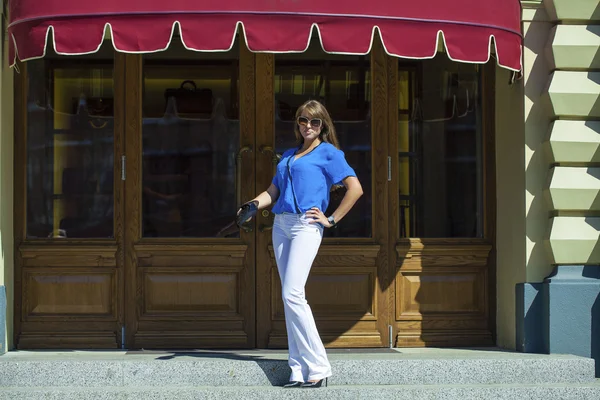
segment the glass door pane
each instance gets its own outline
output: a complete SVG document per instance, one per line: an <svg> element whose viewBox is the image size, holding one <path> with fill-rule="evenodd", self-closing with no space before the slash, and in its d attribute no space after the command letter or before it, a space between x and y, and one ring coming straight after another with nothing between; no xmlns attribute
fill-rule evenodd
<svg viewBox="0 0 600 400"><path fill-rule="evenodd" d="M113 111L114 87L112 59L106 62L95 60L79 60L73 63L48 59L31 61L28 65L27 132L27 238L114 238L113 220L114 210L114 115Z"/></svg>
<svg viewBox="0 0 600 400"><path fill-rule="evenodd" d="M473 65L461 65L445 59L436 59L423 63L421 76L416 78L414 71L400 70L398 74L398 158L399 208L399 237L442 238L479 238L483 236L483 186L482 143L481 74L479 68Z"/></svg>
<svg viewBox="0 0 600 400"><path fill-rule="evenodd" d="M364 190L364 194L336 229L325 230L324 237L342 237L367 238L372 236L372 205L371 110L370 56L340 56L325 54L317 40L312 42L308 52L301 54L275 55L275 136L276 152L281 154L288 149L298 146L294 134L295 115L297 108L309 99L315 99L323 103L332 117L341 149L345 154L347 161L355 170ZM331 214L339 205L345 193L345 188L339 188L330 194L330 205L325 215Z"/></svg>
<svg viewBox="0 0 600 400"><path fill-rule="evenodd" d="M185 58L177 60L156 60L156 56L145 60L143 86L143 203L143 237L198 237L239 236L238 230L229 234L221 230L232 222L237 204L237 170L236 165L239 146L238 83L238 58L212 58L187 62Z"/></svg>

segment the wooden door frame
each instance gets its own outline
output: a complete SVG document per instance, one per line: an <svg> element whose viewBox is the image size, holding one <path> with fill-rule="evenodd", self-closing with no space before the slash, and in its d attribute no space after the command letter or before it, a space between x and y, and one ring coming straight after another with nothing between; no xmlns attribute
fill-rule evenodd
<svg viewBox="0 0 600 400"><path fill-rule="evenodd" d="M375 36L371 53L372 129L373 201L373 238L380 247L377 263L378 286L378 306L381 317L378 321L378 327L382 335L382 346L389 346L392 340L390 329L390 320L394 314L393 300L395 293L391 264L392 249L389 245L390 236L389 227L390 223L389 190L388 166L390 131L389 108L388 106L390 91L394 89L395 83L391 82L388 72L391 64L397 63L397 59L393 60L387 55L379 36Z"/></svg>
<svg viewBox="0 0 600 400"><path fill-rule="evenodd" d="M274 54L256 53L255 58L255 75L256 79L255 96L256 105L255 109L256 139L255 143L256 155L255 195L267 189L273 176L273 158L275 150L274 142L275 130L275 114L274 78L275 58ZM256 347L263 349L268 348L268 330L271 325L272 305L270 300L271 296L272 278L271 269L272 261L267 249L271 242L270 230L261 231L261 227L272 226L273 218L269 210L269 214L259 213L255 219L256 235L256 307L267 308L256 311ZM270 147L271 151L265 150Z"/></svg>
<svg viewBox="0 0 600 400"><path fill-rule="evenodd" d="M126 118L124 155L126 160L126 187L125 206L126 210L137 210L126 214L124 245L125 261L124 265L125 275L125 297L124 301L125 329L125 342L127 349L134 346L138 323L137 315L139 296L137 288L137 263L134 245L141 233L141 221L139 217L141 205L141 194L136 191L140 186L142 172L141 162L142 99L143 82L142 65L142 55L125 54L125 77L126 87L124 105L124 110Z"/></svg>
<svg viewBox="0 0 600 400"><path fill-rule="evenodd" d="M27 239L27 151L28 115L27 111L28 85L28 62L19 62L19 69L14 71L14 165L19 167L13 169L14 189L13 197L14 205L14 289L13 342L16 348L58 348L65 347L76 348L92 346L96 348L119 348L123 340L120 327L124 322L123 307L124 278L123 269L123 228L124 186L121 180L120 159L124 143L124 108L123 97L124 89L125 67L123 54L115 51L113 60L114 120L114 165L113 186L114 190L113 239ZM35 331L29 332L34 336L22 339L25 312L23 301L23 274L27 260L36 260L31 265L51 263L53 258L66 253L75 264L66 263L67 266L77 266L83 259L97 257L99 266L115 264L113 291L111 301L114 301L112 315L113 319L103 319L110 325L114 324L114 337L107 331L92 333L87 341L82 340L81 332L72 333L67 330L58 330L56 337L36 337ZM59 318L49 316L49 322L41 322L33 324L35 329L40 329L45 324L68 324L77 321L77 317ZM93 326L95 318L85 318L81 321L89 321ZM89 267L95 263L87 262Z"/></svg>
<svg viewBox="0 0 600 400"><path fill-rule="evenodd" d="M482 71L482 114L483 122L482 127L483 131L482 152L484 173L483 178L483 204L484 215L483 228L484 236L491 246L488 258L488 271L489 327L494 345L496 343L497 333L497 289L496 285L497 277L497 243L496 239L497 215L496 153L496 136L495 121L496 115L495 111L496 99L495 87L496 81L496 63L490 62L479 67Z"/></svg>
<svg viewBox="0 0 600 400"><path fill-rule="evenodd" d="M13 174L14 184L14 228L14 282L13 345L18 349L18 341L21 330L22 306L22 258L20 254L20 247L26 238L26 232L27 186L26 182L27 170L27 85L28 63L18 63L20 73L13 71L14 83L14 165L22 168L14 168Z"/></svg>

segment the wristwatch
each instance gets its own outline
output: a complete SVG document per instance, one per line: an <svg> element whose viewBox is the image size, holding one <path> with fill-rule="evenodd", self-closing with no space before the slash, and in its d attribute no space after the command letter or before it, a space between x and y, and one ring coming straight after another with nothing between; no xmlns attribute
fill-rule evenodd
<svg viewBox="0 0 600 400"><path fill-rule="evenodd" d="M331 224L331 225L330 229L331 228L335 227L337 224L335 220L333 215L332 215L327 218L327 219L330 224Z"/></svg>

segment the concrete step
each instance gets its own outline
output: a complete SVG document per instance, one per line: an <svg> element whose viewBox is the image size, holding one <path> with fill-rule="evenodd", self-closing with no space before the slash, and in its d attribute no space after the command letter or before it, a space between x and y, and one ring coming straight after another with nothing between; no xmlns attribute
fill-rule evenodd
<svg viewBox="0 0 600 400"><path fill-rule="evenodd" d="M68 388L104 388L108 387L150 390L189 387L274 387L287 382L289 375L286 351L210 352L206 351L188 352L75 352L9 352L0 358L0 387L39 388L63 387ZM595 383L594 359L565 355L540 355L488 350L428 349L398 349L385 352L329 351L333 374L329 381L330 387L343 387L347 385L482 385L512 384L534 385L549 384L580 384Z"/></svg>
<svg viewBox="0 0 600 400"><path fill-rule="evenodd" d="M273 387L187 387L155 388L67 388L0 388L0 399L7 400L42 400L99 400L116 399L120 400L175 399L179 400L196 399L242 399L247 400L258 399L262 400L297 399L323 400L382 399L407 400L419 399L428 400L438 399L481 400L489 399L500 400L550 400L554 399L569 400L596 400L600 398L600 384L582 384L504 385L387 385L332 386L318 389L285 389Z"/></svg>

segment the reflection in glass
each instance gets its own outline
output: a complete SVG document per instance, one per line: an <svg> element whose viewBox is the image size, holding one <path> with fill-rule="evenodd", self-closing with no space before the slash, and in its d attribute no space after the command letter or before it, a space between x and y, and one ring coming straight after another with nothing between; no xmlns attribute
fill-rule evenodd
<svg viewBox="0 0 600 400"><path fill-rule="evenodd" d="M399 70L398 150L399 164L398 174L399 194L399 237L437 237L442 238L482 236L482 165L481 142L482 135L480 87L480 74L476 65L460 65L441 58L422 63L422 75L417 88L414 72Z"/></svg>
<svg viewBox="0 0 600 400"><path fill-rule="evenodd" d="M336 229L325 230L325 237L368 237L372 236L371 148L370 75L368 57L344 57L328 55L322 51L318 43L312 43L309 51L300 58L296 55L276 55L275 60L275 134L276 152L282 154L285 150L298 146L294 134L294 119L297 108L309 99L319 100L326 106L334 122L341 148L345 153L346 159L355 170L365 193ZM345 193L345 189L341 188L331 193L331 200L326 215L330 215L339 205Z"/></svg>
<svg viewBox="0 0 600 400"><path fill-rule="evenodd" d="M28 62L27 128L27 237L32 238L113 238L113 184L114 164L113 71L112 60L104 63L95 61L64 64L48 59Z"/></svg>
<svg viewBox="0 0 600 400"><path fill-rule="evenodd" d="M225 60L204 60L191 64L185 60L166 60L147 59L144 66L143 130L143 237L211 237L220 236L220 230L232 222L236 208L236 153L239 146L239 123L237 103L238 64L237 58Z"/></svg>

